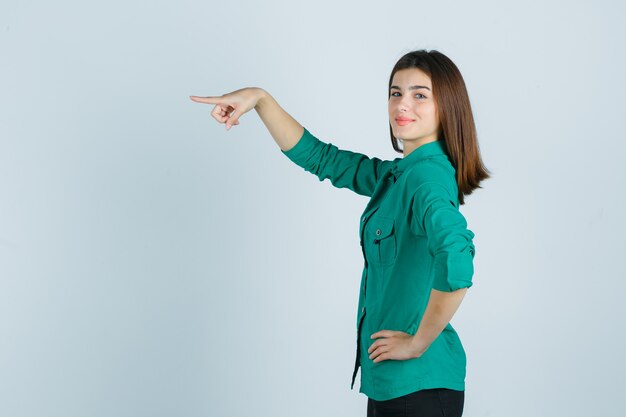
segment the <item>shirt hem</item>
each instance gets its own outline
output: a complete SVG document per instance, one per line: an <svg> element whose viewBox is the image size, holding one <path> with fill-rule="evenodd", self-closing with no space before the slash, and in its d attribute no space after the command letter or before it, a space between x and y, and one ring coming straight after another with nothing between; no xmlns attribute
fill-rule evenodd
<svg viewBox="0 0 626 417"><path fill-rule="evenodd" d="M377 401L383 401L392 399L406 395L420 390L440 388L445 388L460 391L465 391L465 383L461 381L439 380L432 380L420 381L406 385L397 387L393 387L387 390L374 389L366 384L360 387L359 392L365 394L367 397Z"/></svg>

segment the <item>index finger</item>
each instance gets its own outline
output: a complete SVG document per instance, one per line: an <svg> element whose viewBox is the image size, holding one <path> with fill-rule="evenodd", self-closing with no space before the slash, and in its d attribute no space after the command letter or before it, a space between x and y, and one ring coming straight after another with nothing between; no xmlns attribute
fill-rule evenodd
<svg viewBox="0 0 626 417"><path fill-rule="evenodd" d="M221 97L211 97L213 96L205 97L193 96L189 96L191 100L198 102L210 104L218 104L220 103Z"/></svg>

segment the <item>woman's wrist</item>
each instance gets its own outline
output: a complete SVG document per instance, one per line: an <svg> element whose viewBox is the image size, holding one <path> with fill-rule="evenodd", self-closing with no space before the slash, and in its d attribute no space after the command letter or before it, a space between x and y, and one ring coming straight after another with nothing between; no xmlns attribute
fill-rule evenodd
<svg viewBox="0 0 626 417"><path fill-rule="evenodd" d="M254 108L254 109L258 111L260 107L262 107L265 101L269 97L269 93L263 89L259 87L252 87L255 92L257 97L256 104Z"/></svg>
<svg viewBox="0 0 626 417"><path fill-rule="evenodd" d="M412 337L411 342L411 347L414 357L417 358L421 357L427 349L428 348L421 339L421 337L418 337L418 333L417 333Z"/></svg>

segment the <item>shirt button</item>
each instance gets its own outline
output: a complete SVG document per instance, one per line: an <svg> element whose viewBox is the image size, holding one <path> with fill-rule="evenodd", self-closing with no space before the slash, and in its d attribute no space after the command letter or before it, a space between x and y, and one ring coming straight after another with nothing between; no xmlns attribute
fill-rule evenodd
<svg viewBox="0 0 626 417"><path fill-rule="evenodd" d="M366 311L365 310L365 307L362 307L362 312Z"/></svg>
<svg viewBox="0 0 626 417"><path fill-rule="evenodd" d="M381 234L381 230L379 229L376 230L376 235L380 235Z"/></svg>

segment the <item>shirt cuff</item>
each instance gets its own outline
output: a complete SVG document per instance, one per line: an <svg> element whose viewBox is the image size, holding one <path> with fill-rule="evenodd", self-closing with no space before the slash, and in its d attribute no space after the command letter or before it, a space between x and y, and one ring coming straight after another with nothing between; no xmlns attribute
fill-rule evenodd
<svg viewBox="0 0 626 417"><path fill-rule="evenodd" d="M281 152L285 155L292 161L298 165L302 166L306 160L307 156L311 154L311 150L315 147L315 145L321 141L316 138L304 127L304 132L294 147L286 151L281 149Z"/></svg>
<svg viewBox="0 0 626 417"><path fill-rule="evenodd" d="M448 252L441 253L439 256L435 257L433 272L434 276L433 281L432 288L439 291L450 292L463 288L468 288L473 285L472 278L474 271L473 261L474 253L474 248L468 250L457 254L452 254Z"/></svg>

